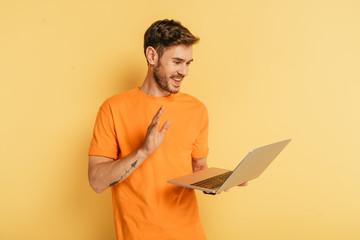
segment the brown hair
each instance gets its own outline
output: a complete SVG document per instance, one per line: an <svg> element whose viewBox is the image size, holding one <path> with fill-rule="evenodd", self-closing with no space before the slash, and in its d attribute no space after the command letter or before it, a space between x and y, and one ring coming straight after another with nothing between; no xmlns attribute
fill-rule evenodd
<svg viewBox="0 0 360 240"><path fill-rule="evenodd" d="M197 43L199 40L199 38L194 36L186 27L182 26L179 21L164 19L166 20L160 20L153 23L146 31L144 35L144 52L146 55L146 50L149 46L153 47L161 57L163 53L165 48L172 46L183 44L188 46Z"/></svg>

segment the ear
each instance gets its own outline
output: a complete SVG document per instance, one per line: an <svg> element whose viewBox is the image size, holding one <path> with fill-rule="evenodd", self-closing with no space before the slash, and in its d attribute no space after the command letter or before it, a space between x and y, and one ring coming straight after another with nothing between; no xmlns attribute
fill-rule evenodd
<svg viewBox="0 0 360 240"><path fill-rule="evenodd" d="M150 65L155 65L157 63L158 59L158 54L154 48L150 46L148 48L147 46L146 52L146 56L147 60Z"/></svg>

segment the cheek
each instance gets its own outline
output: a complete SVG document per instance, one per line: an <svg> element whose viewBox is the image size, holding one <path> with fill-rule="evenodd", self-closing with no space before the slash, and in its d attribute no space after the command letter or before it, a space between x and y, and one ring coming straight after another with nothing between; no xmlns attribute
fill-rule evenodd
<svg viewBox="0 0 360 240"><path fill-rule="evenodd" d="M178 66L174 65L174 64L171 60L170 62L168 61L163 61L165 62L161 62L161 71L165 76L170 77L176 74L178 70Z"/></svg>
<svg viewBox="0 0 360 240"><path fill-rule="evenodd" d="M177 69L174 67L167 67L169 68L165 68L163 72L165 75L170 77L171 76L177 73Z"/></svg>

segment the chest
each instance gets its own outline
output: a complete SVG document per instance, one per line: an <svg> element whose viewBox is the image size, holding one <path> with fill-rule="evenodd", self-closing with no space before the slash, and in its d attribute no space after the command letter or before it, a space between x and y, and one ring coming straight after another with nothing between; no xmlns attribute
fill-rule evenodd
<svg viewBox="0 0 360 240"><path fill-rule="evenodd" d="M192 146L200 132L200 124L201 112L197 109L186 104L167 104L147 103L146 105L142 104L133 104L130 106L124 105L113 110L114 122L118 144L120 148L121 155L125 156L141 146L146 136L147 129L161 105L164 105L165 109L159 121L159 128L161 128L168 119L171 123L170 127L166 133L163 144L170 152L182 154L191 152Z"/></svg>

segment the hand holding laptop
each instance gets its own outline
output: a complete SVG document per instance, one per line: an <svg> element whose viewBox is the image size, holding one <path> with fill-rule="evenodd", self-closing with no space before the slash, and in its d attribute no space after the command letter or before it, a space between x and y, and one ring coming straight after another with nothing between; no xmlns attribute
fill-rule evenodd
<svg viewBox="0 0 360 240"><path fill-rule="evenodd" d="M245 182L236 186L240 187L244 187L248 185L248 182ZM204 194L212 194L213 196L213 193L209 192L203 191ZM229 189L225 189L224 192L229 192L230 191L230 187ZM220 194L223 192L219 192L216 194Z"/></svg>
<svg viewBox="0 0 360 240"><path fill-rule="evenodd" d="M248 185L248 182L245 182L236 186L240 187L244 187ZM224 192L229 192L230 191L230 187L229 189L225 189Z"/></svg>
<svg viewBox="0 0 360 240"><path fill-rule="evenodd" d="M251 150L247 155L233 171L219 168L208 168L192 174L169 180L168 183L190 188L201 190L205 193L214 195L223 191L228 191L229 188L236 186L246 186L248 181L252 180L260 176L261 174L287 145L292 140L290 139L275 143L255 149Z"/></svg>

